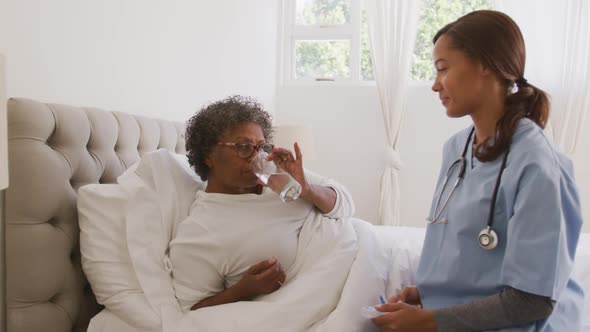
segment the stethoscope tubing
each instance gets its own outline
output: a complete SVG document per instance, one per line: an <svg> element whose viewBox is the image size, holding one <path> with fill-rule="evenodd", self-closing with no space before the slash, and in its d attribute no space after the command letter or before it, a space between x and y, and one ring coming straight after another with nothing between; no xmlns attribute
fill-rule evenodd
<svg viewBox="0 0 590 332"><path fill-rule="evenodd" d="M432 217L425 218L429 224L435 224L446 223L446 218L439 220L443 212L446 208L450 200L462 179L465 174L467 149L475 130L474 126L468 136L461 157L453 162L447 171L447 172L436 201ZM488 215L487 227L491 228L492 227L494 212L494 207L496 204L496 200L500 186L500 181L502 177L510 149L510 145L508 145L497 177L492 196L492 201L490 207L490 211ZM454 169L459 164L459 173L455 182L443 204L440 210L438 208L440 204L441 200Z"/></svg>
<svg viewBox="0 0 590 332"><path fill-rule="evenodd" d="M439 219L446 207L452 195L463 178L466 170L466 155L469 144L474 133L475 128L472 128L466 142L462 153L459 159L455 161L450 165L448 170L446 176L438 196L437 202L434 209L432 218L426 218L429 224L445 223L439 220ZM457 164L460 167L457 179L454 184L441 209L437 210L443 195L449 179L452 175L452 171Z"/></svg>
<svg viewBox="0 0 590 332"><path fill-rule="evenodd" d="M447 219L441 217L458 185L463 178L466 168L466 153L470 142L474 132L475 128L472 128L464 147L461 157L450 165L444 180L435 205L432 218L428 217L427 220L429 224L447 223ZM510 149L510 144L509 144L503 158L494 188L486 228L481 232L490 235L492 232L497 244L497 236L492 228L494 211L496 201L503 172L506 165L507 159ZM438 208L442 199L445 189L456 165L459 165L460 169L456 180L451 189L440 210ZM482 247L489 249L493 249L495 244L490 248L482 244Z"/></svg>
<svg viewBox="0 0 590 332"><path fill-rule="evenodd" d="M461 178L458 177L451 189L450 193L449 194L443 204L442 208L438 211L438 207L441 200L444 189L445 189L449 179L449 176L447 175L444 182L440 192L438 196L439 197L435 206L434 211L436 213L432 219L431 218L427 218L427 220L429 224L433 224L442 223L439 219L442 213L445 209L452 195L459 184Z"/></svg>

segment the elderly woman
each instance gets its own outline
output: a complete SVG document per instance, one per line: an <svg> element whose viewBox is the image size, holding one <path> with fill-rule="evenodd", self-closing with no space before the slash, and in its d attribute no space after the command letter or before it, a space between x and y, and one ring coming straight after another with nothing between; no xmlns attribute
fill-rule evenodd
<svg viewBox="0 0 590 332"><path fill-rule="evenodd" d="M179 225L176 235L170 245L170 257L172 264L173 282L177 298L185 311L251 299L263 294L269 294L280 288L285 281L286 273L295 260L299 232L306 220L320 217L337 218L352 216L354 208L352 201L347 191L337 183L303 170L301 150L298 145L294 146L295 156L288 150L274 147L270 142L272 137L271 118L257 102L247 98L235 96L210 104L202 109L187 122L186 145L189 162L203 181L207 181L206 189L197 193L188 218ZM282 202L274 192L262 186L256 176L249 168L250 161L260 151L270 152L269 158L279 161L281 167L303 186L298 200L287 203Z"/></svg>

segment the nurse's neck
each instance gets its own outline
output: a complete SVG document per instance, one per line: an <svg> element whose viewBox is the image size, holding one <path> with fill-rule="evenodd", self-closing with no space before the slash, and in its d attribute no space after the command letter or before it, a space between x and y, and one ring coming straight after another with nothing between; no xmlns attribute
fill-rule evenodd
<svg viewBox="0 0 590 332"><path fill-rule="evenodd" d="M475 145L478 146L487 139L496 135L496 125L498 120L500 119L504 112L504 100L494 98L483 103L481 107L475 111L471 113L472 120L475 128Z"/></svg>

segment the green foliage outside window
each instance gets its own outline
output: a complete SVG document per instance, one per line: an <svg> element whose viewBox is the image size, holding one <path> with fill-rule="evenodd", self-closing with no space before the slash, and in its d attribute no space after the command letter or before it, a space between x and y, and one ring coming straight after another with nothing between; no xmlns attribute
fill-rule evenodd
<svg viewBox="0 0 590 332"><path fill-rule="evenodd" d="M370 44L366 12L363 7L363 10L361 16L361 79L369 81L375 80L370 48Z"/></svg>
<svg viewBox="0 0 590 332"><path fill-rule="evenodd" d="M299 40L295 42L296 65L296 70L295 74L297 79L334 78L350 78L350 73L349 56L350 44L349 40Z"/></svg>
<svg viewBox="0 0 590 332"><path fill-rule="evenodd" d="M350 22L350 0L297 0L296 24L301 25L329 25L344 24Z"/></svg>
<svg viewBox="0 0 590 332"><path fill-rule="evenodd" d="M461 16L472 11L480 9L488 9L492 8L492 0L422 0L423 2L420 11L420 15L418 23L418 30L416 36L416 42L410 76L412 80L419 81L435 80L435 72L432 59L432 40L438 30Z"/></svg>
<svg viewBox="0 0 590 332"><path fill-rule="evenodd" d="M295 77L300 79L303 78L350 78L350 40L297 40L294 45L295 49ZM303 25L335 25L349 23L350 19L350 0L297 0L296 23Z"/></svg>
<svg viewBox="0 0 590 332"><path fill-rule="evenodd" d="M480 9L489 9L493 7L493 0L422 0L415 47L410 74L411 80L420 81L434 80L434 69L432 61L432 39L437 31L446 24L469 12ZM349 52L350 48L350 42L346 40L336 41L295 41L295 73L297 78L316 78L320 77L341 78L350 78ZM311 25L334 24L342 24L350 21L350 0L297 0L298 8L296 18L297 24ZM364 10L361 15L361 80L374 80L373 68L370 51L366 14Z"/></svg>

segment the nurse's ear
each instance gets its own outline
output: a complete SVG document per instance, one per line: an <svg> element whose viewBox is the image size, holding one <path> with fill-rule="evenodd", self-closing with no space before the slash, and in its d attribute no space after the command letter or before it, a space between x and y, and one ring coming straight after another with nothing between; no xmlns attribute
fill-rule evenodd
<svg viewBox="0 0 590 332"><path fill-rule="evenodd" d="M484 81L488 83L488 87L494 89L500 88L504 86L502 83L502 81L496 74L493 70L486 66L481 63L478 63L477 68L477 70L480 76Z"/></svg>
<svg viewBox="0 0 590 332"><path fill-rule="evenodd" d="M488 78L494 76L495 78L495 74L491 69L480 62L479 62L477 66L478 68L478 72L484 77Z"/></svg>

